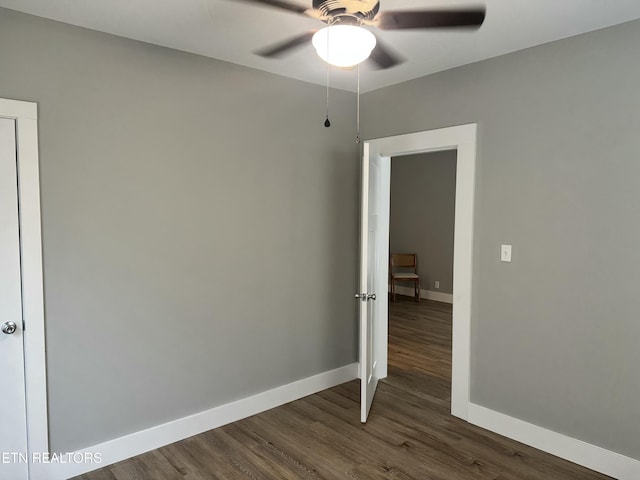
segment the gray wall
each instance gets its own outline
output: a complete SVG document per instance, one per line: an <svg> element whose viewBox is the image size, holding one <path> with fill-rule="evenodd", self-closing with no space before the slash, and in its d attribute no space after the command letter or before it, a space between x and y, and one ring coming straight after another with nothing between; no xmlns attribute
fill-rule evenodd
<svg viewBox="0 0 640 480"><path fill-rule="evenodd" d="M0 9L0 96L38 102L39 113L46 322L51 447L56 451L67 451L101 442L357 361L354 293L356 285L358 159L353 130L355 97L344 92L332 92L332 128L324 129L324 88L230 64L73 27Z"/></svg>
<svg viewBox="0 0 640 480"><path fill-rule="evenodd" d="M640 160L640 64L636 61L640 35L640 22L636 21L404 83L366 94L362 100L365 135L371 138L475 122L479 129L474 251L474 288L472 302L472 401L558 432L640 459L640 376L638 372L640 328L640 221ZM500 243L513 244L513 263L499 262Z"/></svg>
<svg viewBox="0 0 640 480"><path fill-rule="evenodd" d="M417 253L419 273L421 277L421 289L449 293L453 292L453 258L455 207L456 151L437 152L396 157L392 159L391 168L390 241L390 252L395 253ZM434 282L440 281L440 287L436 288Z"/></svg>

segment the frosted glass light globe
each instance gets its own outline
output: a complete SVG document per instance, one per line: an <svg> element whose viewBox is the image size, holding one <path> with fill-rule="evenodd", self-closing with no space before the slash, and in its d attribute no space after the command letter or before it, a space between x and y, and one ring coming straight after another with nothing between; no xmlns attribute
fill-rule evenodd
<svg viewBox="0 0 640 480"><path fill-rule="evenodd" d="M324 28L315 33L312 39L312 43L318 55L325 61L332 65L339 67L351 67L360 63L368 58L376 44L376 38L371 32L362 27L351 25L333 25Z"/></svg>

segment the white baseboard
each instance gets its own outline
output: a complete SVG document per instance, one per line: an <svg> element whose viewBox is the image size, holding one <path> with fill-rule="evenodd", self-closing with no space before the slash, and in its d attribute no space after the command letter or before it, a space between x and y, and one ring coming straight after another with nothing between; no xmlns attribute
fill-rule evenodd
<svg viewBox="0 0 640 480"><path fill-rule="evenodd" d="M253 415L357 378L359 373L359 364L355 363L279 387L221 406L83 449L72 454L88 456L99 453L102 459L101 463L53 463L36 465L31 474L32 480L64 480L126 459ZM506 415L470 402L468 410L468 421L473 424L620 480L636 480L640 478L640 461Z"/></svg>
<svg viewBox="0 0 640 480"><path fill-rule="evenodd" d="M451 294L440 292L421 289L420 292L420 298L425 299L437 301L446 303L453 304L453 295ZM410 287L396 286L395 290L397 294L407 296L414 297L414 289Z"/></svg>
<svg viewBox="0 0 640 480"><path fill-rule="evenodd" d="M205 411L108 441L73 453L79 455L100 453L102 459L101 463L52 463L40 466L32 472L32 480L62 480L86 473L166 445L265 411L357 378L359 363L354 363L346 366L319 374Z"/></svg>
<svg viewBox="0 0 640 480"><path fill-rule="evenodd" d="M635 480L640 479L640 461L547 429L526 422L472 403L469 403L468 420L471 423L572 462L620 480Z"/></svg>

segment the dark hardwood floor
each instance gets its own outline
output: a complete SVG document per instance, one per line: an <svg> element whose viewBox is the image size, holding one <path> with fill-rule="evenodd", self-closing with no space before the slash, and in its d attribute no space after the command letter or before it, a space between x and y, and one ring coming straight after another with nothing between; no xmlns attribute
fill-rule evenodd
<svg viewBox="0 0 640 480"><path fill-rule="evenodd" d="M380 383L368 422L363 426L359 421L359 382L353 381L260 414L78 477L77 480L106 480L305 479L482 480L603 480L609 478L461 421L450 415L451 306L425 300L418 304L403 296L390 307L389 377Z"/></svg>

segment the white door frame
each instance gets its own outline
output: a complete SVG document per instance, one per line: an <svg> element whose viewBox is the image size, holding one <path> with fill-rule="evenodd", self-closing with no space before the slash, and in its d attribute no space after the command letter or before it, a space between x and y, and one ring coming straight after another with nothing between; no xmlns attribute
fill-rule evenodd
<svg viewBox="0 0 640 480"><path fill-rule="evenodd" d="M37 103L4 99L0 98L0 117L14 119L16 127L18 190L22 292L24 331L25 379L26 399L28 452L29 459L33 459L33 454L48 452L48 429L44 314L41 234L40 193L37 124ZM29 478L36 478L40 476L33 469L44 468L45 464L33 464L29 463Z"/></svg>
<svg viewBox="0 0 640 480"><path fill-rule="evenodd" d="M477 124L468 124L427 131L368 140L370 156L395 157L427 152L450 150L457 150L453 284L453 321L451 414L467 421L470 398L470 357L473 248L473 233ZM388 320L378 322L375 336L385 348L376 348L376 361L379 378L387 377L388 355ZM380 252L386 257L379 259L381 267L381 276L388 277L388 252ZM381 222L390 222L387 209L387 219L381 218ZM381 200L389 203L389 197Z"/></svg>

